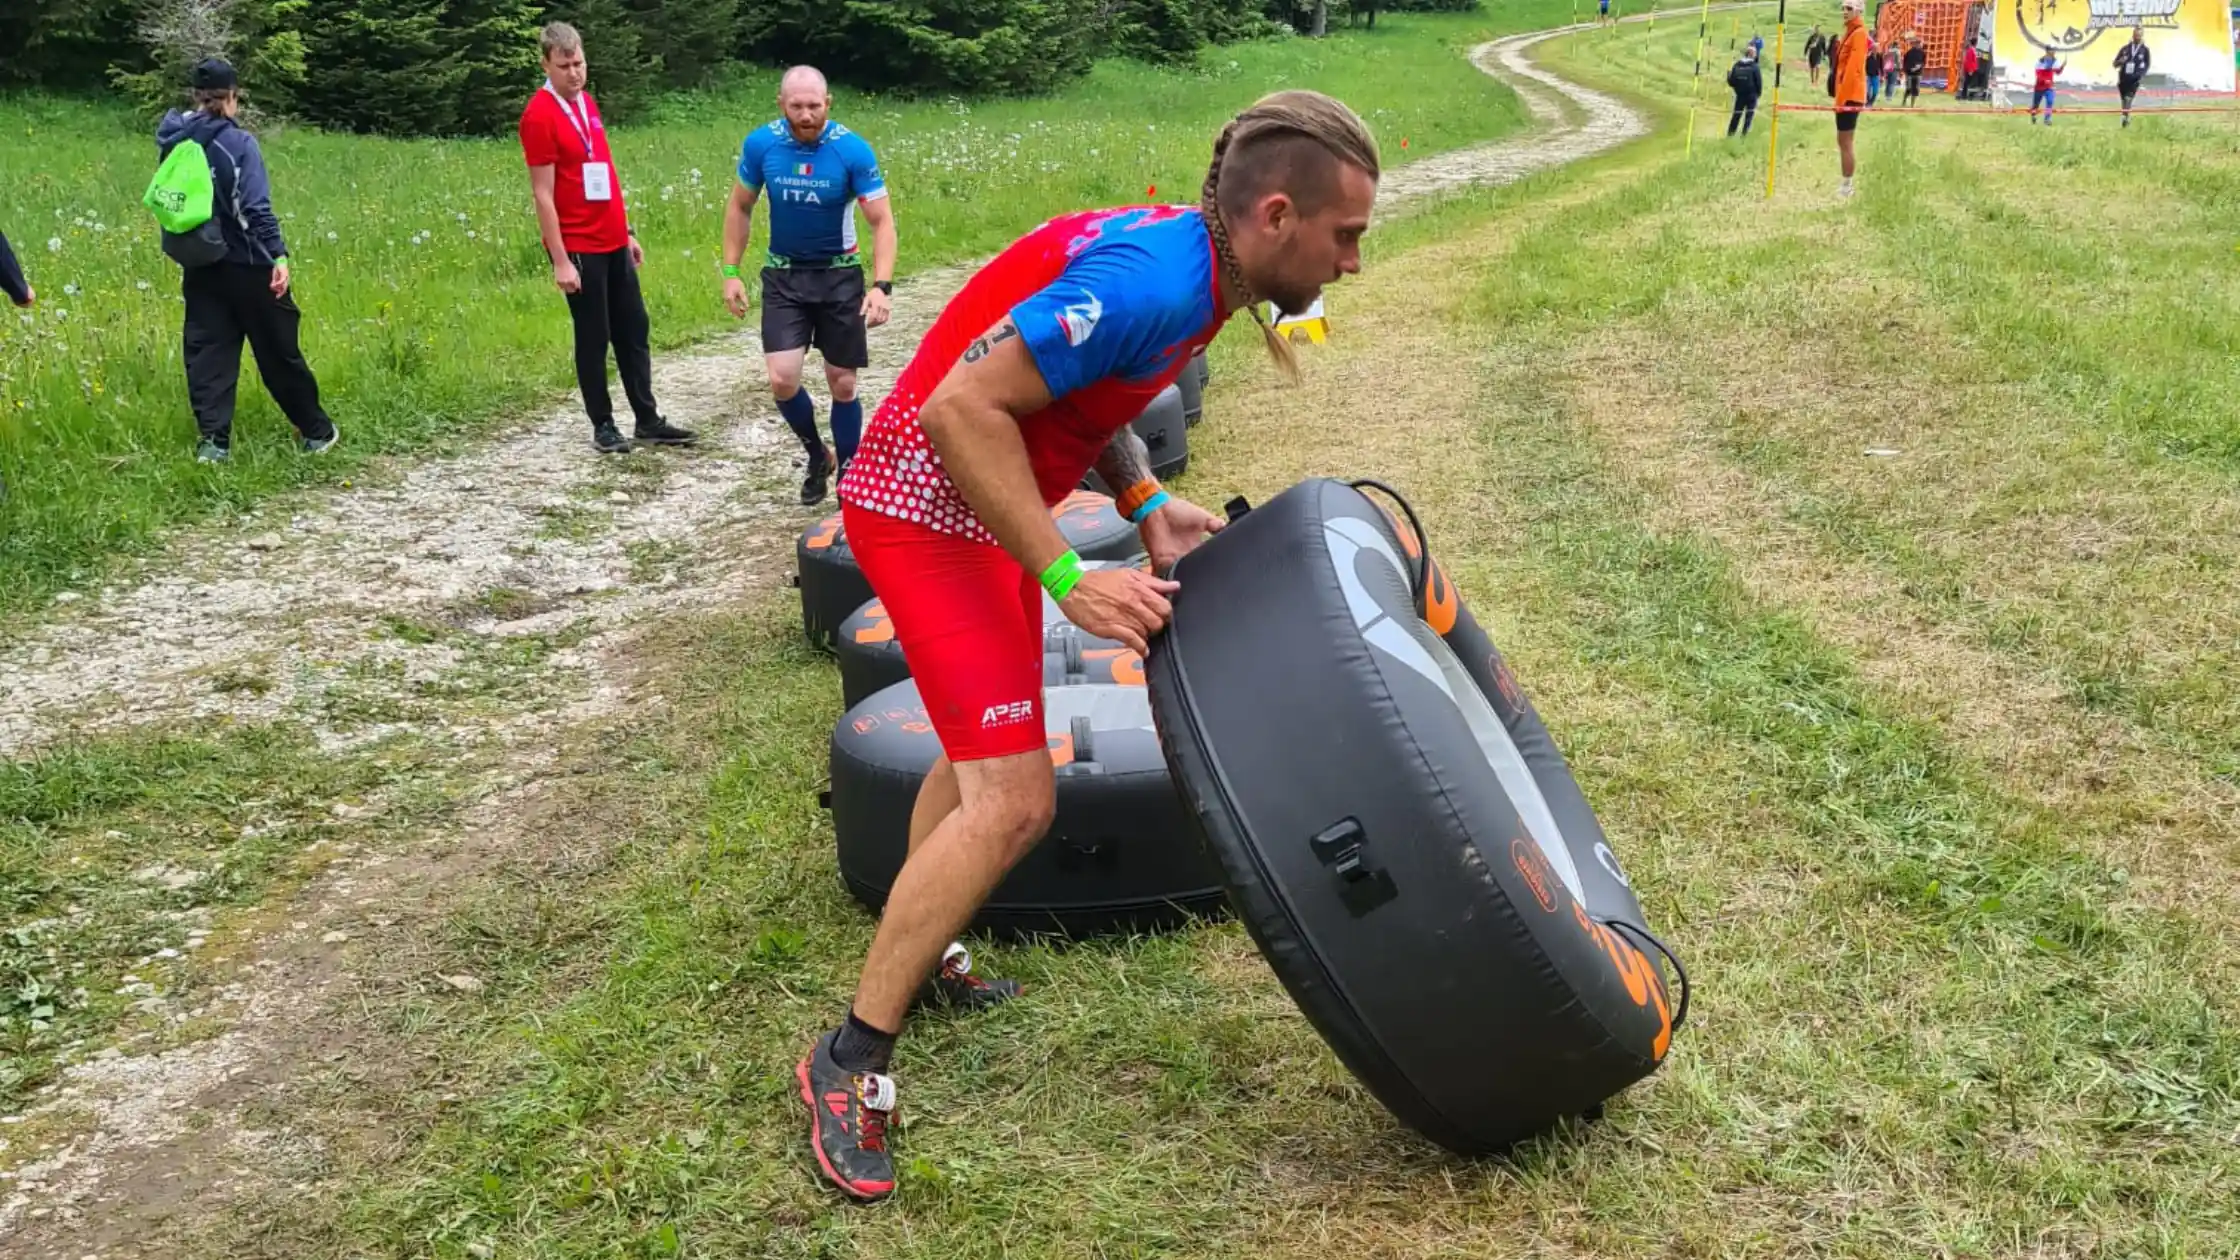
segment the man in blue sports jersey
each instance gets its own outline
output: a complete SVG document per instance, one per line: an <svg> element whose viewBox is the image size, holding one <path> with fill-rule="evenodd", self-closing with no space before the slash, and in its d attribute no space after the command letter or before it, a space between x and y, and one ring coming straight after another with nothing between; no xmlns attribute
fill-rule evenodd
<svg viewBox="0 0 2240 1260"><path fill-rule="evenodd" d="M867 331L888 319L898 233L872 147L858 135L829 119L830 97L825 78L813 67L795 66L782 77L778 97L783 116L746 136L725 218L723 263L724 301L736 318L746 316L747 295L739 264L749 241L752 208L767 187L770 195L770 236L762 279L762 337L769 383L780 412L804 446L809 461L799 501L812 506L824 498L827 478L852 458L863 425L856 370L868 365ZM820 440L812 401L800 384L807 351L813 345L821 351L832 399L831 427L837 456ZM866 291L852 210L859 203L874 234L874 282Z"/></svg>

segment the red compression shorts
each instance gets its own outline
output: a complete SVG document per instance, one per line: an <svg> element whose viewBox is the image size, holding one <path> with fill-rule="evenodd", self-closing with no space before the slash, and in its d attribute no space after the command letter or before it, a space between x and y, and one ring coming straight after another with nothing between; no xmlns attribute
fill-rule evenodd
<svg viewBox="0 0 2240 1260"><path fill-rule="evenodd" d="M932 723L952 763L1040 751L1047 747L1042 706L1043 595L1039 584L1001 548L952 535L842 501L843 526L853 554L885 608Z"/></svg>

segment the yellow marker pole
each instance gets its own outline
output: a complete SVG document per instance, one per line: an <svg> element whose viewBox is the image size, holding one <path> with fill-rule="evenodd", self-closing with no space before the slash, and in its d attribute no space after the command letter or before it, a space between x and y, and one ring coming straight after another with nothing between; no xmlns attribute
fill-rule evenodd
<svg viewBox="0 0 2240 1260"><path fill-rule="evenodd" d="M1785 38L1786 0L1781 0L1777 15L1776 52L1771 126L1769 130L1768 169L1766 192L1768 200L1774 195L1778 153L1779 112Z"/></svg>
<svg viewBox="0 0 2240 1260"><path fill-rule="evenodd" d="M1696 52L1693 84L1686 146L1684 156L1692 159L1692 143L1695 132L1697 106L1699 102L1704 50L1707 29L1709 0L1703 0L1699 21L1699 37Z"/></svg>

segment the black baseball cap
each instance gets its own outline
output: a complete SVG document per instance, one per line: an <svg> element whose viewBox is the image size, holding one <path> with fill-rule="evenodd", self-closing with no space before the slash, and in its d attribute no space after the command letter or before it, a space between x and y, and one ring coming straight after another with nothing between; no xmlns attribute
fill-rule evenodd
<svg viewBox="0 0 2240 1260"><path fill-rule="evenodd" d="M195 89L219 91L236 89L239 85L234 67L221 58L209 58L198 63L191 72L190 86Z"/></svg>

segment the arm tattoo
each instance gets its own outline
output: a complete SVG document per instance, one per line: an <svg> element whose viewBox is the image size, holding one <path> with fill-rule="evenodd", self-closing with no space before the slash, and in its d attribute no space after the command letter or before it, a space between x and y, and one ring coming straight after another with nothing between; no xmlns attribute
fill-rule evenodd
<svg viewBox="0 0 2240 1260"><path fill-rule="evenodd" d="M1117 496L1134 486L1152 477L1153 473L1146 445L1129 424L1117 432L1096 460L1094 467L1112 493Z"/></svg>
<svg viewBox="0 0 2240 1260"><path fill-rule="evenodd" d="M963 361L967 363L976 362L991 353L995 347L1004 341L1019 335L1015 324L1008 320L1005 323L988 334L976 339L964 352Z"/></svg>

